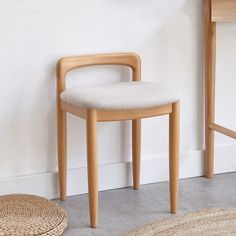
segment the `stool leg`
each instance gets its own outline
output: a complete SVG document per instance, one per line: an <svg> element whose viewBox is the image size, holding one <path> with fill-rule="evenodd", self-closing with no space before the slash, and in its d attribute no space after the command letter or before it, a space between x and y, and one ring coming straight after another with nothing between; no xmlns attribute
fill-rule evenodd
<svg viewBox="0 0 236 236"><path fill-rule="evenodd" d="M179 102L175 102L177 103L172 104L172 112L169 116L169 155L170 159L169 162L170 192L170 203L171 213L175 214L177 212L178 204L178 188L179 168Z"/></svg>
<svg viewBox="0 0 236 236"><path fill-rule="evenodd" d="M66 134L67 130L66 125L66 112L65 112L58 107L57 118L57 124L58 152L58 166L59 178L60 198L62 200L66 200L66 192L67 172L67 139Z"/></svg>
<svg viewBox="0 0 236 236"><path fill-rule="evenodd" d="M133 186L135 190L137 190L139 189L140 181L140 161L141 143L141 119L134 119L136 120L132 120L132 160L133 178Z"/></svg>
<svg viewBox="0 0 236 236"><path fill-rule="evenodd" d="M86 127L87 131L87 157L88 179L88 191L89 199L90 217L91 227L94 228L97 226L98 218L98 170L97 149L97 138L96 129L97 115L96 110L88 110L87 113Z"/></svg>

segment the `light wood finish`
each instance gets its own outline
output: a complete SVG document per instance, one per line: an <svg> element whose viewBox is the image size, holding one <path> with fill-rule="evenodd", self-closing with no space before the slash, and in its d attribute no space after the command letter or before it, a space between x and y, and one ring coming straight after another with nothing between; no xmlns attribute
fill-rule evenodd
<svg viewBox="0 0 236 236"><path fill-rule="evenodd" d="M167 104L169 105L160 106L155 108L136 110L98 110L98 121L109 121L128 120L132 120L140 118L147 118L157 116L165 115L171 113L172 109L171 104Z"/></svg>
<svg viewBox="0 0 236 236"><path fill-rule="evenodd" d="M234 131L230 129L224 127L217 124L210 124L209 127L211 129L219 132L234 139L236 139L236 131Z"/></svg>
<svg viewBox="0 0 236 236"><path fill-rule="evenodd" d="M140 181L140 163L141 145L141 119L134 119L136 120L132 120L132 161L133 179L133 185L135 190L137 190L139 189Z"/></svg>
<svg viewBox="0 0 236 236"><path fill-rule="evenodd" d="M205 176L209 178L213 176L214 160L214 131L209 128L209 124L214 122L215 112L215 54L216 32L216 23L211 22L211 0L205 0L205 58Z"/></svg>
<svg viewBox="0 0 236 236"><path fill-rule="evenodd" d="M58 61L57 68L58 79L63 83L61 80L65 80L65 77L68 71L78 68L82 67L98 65L120 65L127 66L131 68L133 72L133 81L139 81L140 79L140 60L139 56L134 53L116 53L114 54L107 54L89 55L74 57L69 57L63 58Z"/></svg>
<svg viewBox="0 0 236 236"><path fill-rule="evenodd" d="M180 106L179 102L177 102L172 105L172 112L169 116L169 158L170 156L169 164L169 168L170 188L170 201L171 213L175 214L177 212L178 204L178 190L179 188L178 184L179 172L179 106Z"/></svg>
<svg viewBox="0 0 236 236"><path fill-rule="evenodd" d="M90 217L91 227L95 227L97 226L98 218L98 168L97 147L97 128L96 130L97 115L96 110L88 110L87 113L86 127L87 135L87 155L88 177L88 191L89 199Z"/></svg>
<svg viewBox="0 0 236 236"><path fill-rule="evenodd" d="M82 109L72 105L72 104L67 103L63 101L60 102L61 109L72 114L80 117L81 118L86 119L87 117L87 109Z"/></svg>
<svg viewBox="0 0 236 236"><path fill-rule="evenodd" d="M66 113L63 111L59 111L58 114L58 159L59 179L60 195L60 199L64 201L66 198L67 178L67 143L66 130L67 132L66 125Z"/></svg>
<svg viewBox="0 0 236 236"><path fill-rule="evenodd" d="M138 110L97 110L97 120L100 122L115 121L128 120L132 120L140 118L147 118L164 115L168 114L172 112L172 104L167 104L169 105L165 105L154 108ZM81 118L86 119L87 114L87 110L86 109L82 109L78 107L72 105L63 101L60 102L61 106L61 109L75 115L80 117Z"/></svg>
<svg viewBox="0 0 236 236"><path fill-rule="evenodd" d="M236 0L212 0L212 15L211 20L214 22L229 22L236 21Z"/></svg>
<svg viewBox="0 0 236 236"><path fill-rule="evenodd" d="M58 141L58 158L59 168L60 190L60 196L63 201L66 196L66 112L76 115L86 120L87 134L87 145L88 177L89 201L91 227L96 227L98 220L98 168L96 132L96 122L111 121L132 120L132 141L133 177L134 189L138 189L140 182L140 163L141 141L141 118L145 118L170 114L170 175L171 207L171 212L175 213L177 211L178 193L178 136L179 128L178 107L178 103L165 105L147 109L129 110L96 110L82 109L60 100L60 95L66 88L66 75L68 71L84 66L99 65L111 65L115 64L129 66L132 70L132 81L139 81L141 73L140 59L135 53L120 53L116 54L107 54L84 56L64 58L58 61L57 68L57 87Z"/></svg>
<svg viewBox="0 0 236 236"><path fill-rule="evenodd" d="M60 94L64 87L64 83L60 83L63 81L58 81L57 86L57 134L58 162L59 182L60 195L60 199L62 200L66 200L67 176L67 136L66 131L67 133L66 120L66 112L61 109L60 104Z"/></svg>
<svg viewBox="0 0 236 236"><path fill-rule="evenodd" d="M209 178L213 177L214 171L214 131L217 131L230 137L235 138L235 131L227 129L219 125L215 125L215 78L216 50L216 22L232 21L236 21L236 0L205 0L205 176Z"/></svg>

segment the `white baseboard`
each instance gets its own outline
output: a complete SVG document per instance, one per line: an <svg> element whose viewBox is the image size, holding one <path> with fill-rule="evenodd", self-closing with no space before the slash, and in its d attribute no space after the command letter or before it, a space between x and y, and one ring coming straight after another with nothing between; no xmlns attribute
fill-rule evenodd
<svg viewBox="0 0 236 236"><path fill-rule="evenodd" d="M46 197L50 199L57 198L58 196L58 186L57 173L44 173L40 174L10 178L6 178L0 179L0 195L16 193L24 193L37 195ZM131 163L123 162L119 163L115 163L99 166L99 190L101 191L131 186L132 182ZM147 159L141 162L141 184L145 184L165 181L168 180L168 156L163 156L156 159ZM201 176L203 175L203 151L199 150L181 155L180 162L180 178L185 178ZM215 152L215 172L216 174L236 171L236 145L232 146L216 147ZM77 169L70 169L68 172L68 196L87 193L87 172L86 168L79 168Z"/></svg>

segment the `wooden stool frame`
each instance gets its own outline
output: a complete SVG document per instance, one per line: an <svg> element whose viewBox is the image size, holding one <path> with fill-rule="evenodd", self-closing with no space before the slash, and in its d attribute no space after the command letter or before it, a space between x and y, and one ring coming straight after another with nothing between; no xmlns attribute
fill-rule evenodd
<svg viewBox="0 0 236 236"><path fill-rule="evenodd" d="M215 123L215 73L216 51L216 22L227 22L236 21L236 0L205 0L205 176L209 178L213 177L214 171L214 130L232 138L236 139L236 132Z"/></svg>
<svg viewBox="0 0 236 236"><path fill-rule="evenodd" d="M141 138L141 118L154 117L154 116L169 115L169 148L170 160L169 164L170 186L170 207L172 213L176 213L178 205L178 186L179 164L179 102L148 109L128 110L106 110L82 109L67 103L60 99L60 95L66 88L66 75L68 71L82 67L96 65L121 65L130 67L132 70L132 81L140 81L141 67L140 59L135 53L120 53L116 54L105 54L85 56L71 57L63 58L57 62L57 103L58 155L59 175L60 197L61 201L66 199L67 163L66 112L69 112L86 120L87 146L88 191L89 195L89 202L91 227L96 227L98 220L98 171L97 142L96 138L97 132L95 122L128 120L132 120L132 157L133 183L134 189L139 189L140 179L140 160Z"/></svg>

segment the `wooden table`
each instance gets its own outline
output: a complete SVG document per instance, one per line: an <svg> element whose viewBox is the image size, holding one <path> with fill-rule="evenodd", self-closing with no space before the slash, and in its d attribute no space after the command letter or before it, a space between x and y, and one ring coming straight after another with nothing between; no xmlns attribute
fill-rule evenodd
<svg viewBox="0 0 236 236"><path fill-rule="evenodd" d="M214 171L214 130L232 138L236 139L236 132L220 125L215 123L215 78L216 44L216 22L229 22L236 21L236 0L205 0L205 176L209 178L213 177Z"/></svg>

